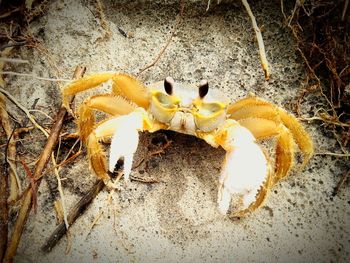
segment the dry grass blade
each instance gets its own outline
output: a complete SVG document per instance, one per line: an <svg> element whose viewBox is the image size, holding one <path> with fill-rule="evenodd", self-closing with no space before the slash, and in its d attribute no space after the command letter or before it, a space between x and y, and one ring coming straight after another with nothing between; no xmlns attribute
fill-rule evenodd
<svg viewBox="0 0 350 263"><path fill-rule="evenodd" d="M4 259L4 263L12 262L16 252L22 233L23 229L32 206L32 192L30 187L28 187L23 196L22 200L22 204L17 217L11 237L11 239L7 247ZM66 109L63 107L61 107L57 115L49 136L43 151L41 155L34 171L33 176L37 182L37 186L39 187L41 180L43 171L46 165L57 142L63 123L65 117L67 113ZM80 77L85 73L85 68L77 67L74 74L74 78Z"/></svg>

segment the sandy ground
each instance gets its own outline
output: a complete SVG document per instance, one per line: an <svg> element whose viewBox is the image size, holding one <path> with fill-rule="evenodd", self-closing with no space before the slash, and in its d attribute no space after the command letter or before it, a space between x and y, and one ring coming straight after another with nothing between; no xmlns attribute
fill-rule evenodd
<svg viewBox="0 0 350 263"><path fill-rule="evenodd" d="M317 154L304 171L294 171L291 176L276 185L268 197L264 206L246 218L233 221L218 213L216 201L217 180L224 155L223 149L215 149L195 138L171 132L160 132L153 134L143 134L135 158L136 162L157 146L153 143L165 136L173 142L163 155L154 157L133 171L133 175L154 178L162 182L154 184L135 182L122 185L123 190L111 193L104 189L88 209L70 229L70 239L65 238L48 254L41 253L40 248L57 224L53 204L54 199L58 197L55 176L48 173L39 190L39 206L37 214L31 213L19 247L15 262L257 262L350 262L349 218L350 191L347 183L338 196L332 198L332 192L341 175L348 169L346 160ZM260 1L251 5L260 26L264 25L264 37L268 59L271 65L272 79L266 83L260 65L255 38L249 18L239 1L227 1L217 6L215 2L206 13L206 1L185 1L183 21L157 65L140 75L139 79L148 84L171 76L178 82L197 83L204 78L208 79L211 86L225 92L230 99L236 100L251 92L288 109L300 88L305 73L301 58L295 52L293 40L284 25L278 0L267 5ZM179 12L179 3L175 1L104 1L106 21L111 31L110 38L104 38L106 31L102 28L94 4L89 1L60 0L50 2L48 12L30 25L33 35L41 41L48 53L21 46L15 56L29 60L31 64L12 66L7 69L47 77L70 78L77 64L87 66L87 74L102 71L121 71L134 74L155 58L167 41ZM39 97L37 108L53 117L60 104L60 86L53 82L8 75L6 88L26 107L30 108ZM67 165L60 173L64 179L63 187L69 209L96 180L90 173L85 153L73 164ZM304 123L314 139L317 152L338 151L337 142L321 129L318 122ZM34 160L41 150L46 139L37 131L32 131L20 147L28 160ZM309 117L319 103L316 96L311 104L303 104L303 115ZM39 113L34 113L40 122L49 127L51 120ZM10 111L21 120L25 117L11 105ZM90 232L91 225L97 217L97 223ZM128 33L126 38L117 28ZM73 131L74 123L67 128Z"/></svg>

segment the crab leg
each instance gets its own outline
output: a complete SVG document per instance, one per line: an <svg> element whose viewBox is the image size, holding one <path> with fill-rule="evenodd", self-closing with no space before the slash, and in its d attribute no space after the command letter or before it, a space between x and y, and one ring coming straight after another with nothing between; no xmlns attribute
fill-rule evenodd
<svg viewBox="0 0 350 263"><path fill-rule="evenodd" d="M115 166L120 158L124 158L124 176L127 181L130 175L133 157L138 145L139 140L138 131L147 130L153 130L145 112L142 108L137 108L135 111L127 115L112 118L102 123L88 136L87 140L88 154L90 158L90 164L92 169L99 178L103 179L105 183L113 187L114 187L110 180L107 169L107 163L104 151L99 141L112 136L108 169L109 171L113 172Z"/></svg>
<svg viewBox="0 0 350 263"><path fill-rule="evenodd" d="M121 95L126 98L130 100L139 106L144 108L148 108L149 102L148 97L146 89L139 81L132 77L126 74L118 73L97 73L82 78L74 81L63 88L62 93L63 101L63 105L68 109L70 109L68 101L69 97L76 94L96 87L103 83L107 82L108 80L112 80L113 84L113 93L117 95Z"/></svg>
<svg viewBox="0 0 350 263"><path fill-rule="evenodd" d="M301 166L303 168L308 162L312 156L314 151L313 143L309 135L295 117L288 113L284 110L268 102L258 98L254 96L250 96L233 104L228 107L228 114L230 114L232 119L239 120L250 118L258 118L270 120L276 122L276 124L282 124L288 129L291 134L290 136L296 143L303 154L304 158L303 162Z"/></svg>
<svg viewBox="0 0 350 263"><path fill-rule="evenodd" d="M234 199L235 208L234 216L240 216L259 207L263 201L266 195L266 189L268 189L270 184L270 169L267 158L262 150L256 142L252 133L247 129L234 120L227 120L223 128L216 136L216 142L226 150L226 155L225 160L219 181L218 202L219 210L223 215L228 212L232 199Z"/></svg>
<svg viewBox="0 0 350 263"><path fill-rule="evenodd" d="M135 110L137 106L122 97L111 94L100 94L87 98L79 108L77 122L79 129L79 134L82 140L82 141L86 143L86 140L93 129L95 124L95 116L93 110L101 111L112 116L116 116L123 115L130 113Z"/></svg>

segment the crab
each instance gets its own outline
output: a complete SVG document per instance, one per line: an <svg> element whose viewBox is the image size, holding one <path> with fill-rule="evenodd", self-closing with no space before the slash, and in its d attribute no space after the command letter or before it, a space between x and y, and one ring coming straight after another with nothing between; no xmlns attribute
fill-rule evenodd
<svg viewBox="0 0 350 263"><path fill-rule="evenodd" d="M235 216L243 216L261 206L269 190L274 185L289 174L295 162L295 155L298 148L303 157L300 167L304 167L313 155L313 142L309 135L298 120L285 110L252 94L232 104L226 96L217 90L209 88L208 81L202 80L198 86L181 84L176 83L173 78L168 77L147 87L130 75L122 73L114 73L106 72L93 74L72 82L63 88L62 93L63 105L72 113L69 103L70 96L96 87L108 81L112 82L112 93L95 95L85 99L79 107L77 118L78 132L81 139L87 147L90 166L95 175L111 187L115 187L109 173L114 171L115 166L120 159L124 160L123 172L125 181L129 181L134 154L137 149L140 131L154 132L161 130L170 130L200 138L213 147L222 147L226 153L218 181L218 194L217 199L219 212L225 215L229 213ZM275 137L274 153L269 157L266 150L261 145L261 141ZM101 141L111 140L110 152L108 162ZM95 111L103 112L110 117L96 123Z"/></svg>

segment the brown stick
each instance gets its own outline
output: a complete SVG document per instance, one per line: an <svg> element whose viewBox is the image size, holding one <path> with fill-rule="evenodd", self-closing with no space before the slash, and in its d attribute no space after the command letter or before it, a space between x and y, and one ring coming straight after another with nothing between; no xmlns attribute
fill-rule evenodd
<svg viewBox="0 0 350 263"><path fill-rule="evenodd" d="M8 182L9 177L11 181L11 185L15 191L12 191L12 198L16 198L18 193L17 183L15 179L15 170L11 170L15 167L13 163L9 174L8 171L8 158L9 154L11 159L16 157L16 144L13 137L13 130L6 109L6 104L4 95L0 92L0 124L2 127L7 140L5 151L4 165L0 165L0 262L2 262L3 257L4 257L8 241L8 205L8 201L10 194ZM10 55L12 48L7 48L1 52L0 51L0 56L6 57ZM0 73L0 87L4 87L5 82ZM0 61L0 70L2 70L5 64L5 61Z"/></svg>
<svg viewBox="0 0 350 263"><path fill-rule="evenodd" d="M72 225L79 216L85 211L88 206L97 195L103 188L105 183L101 180L97 180L95 183L87 193L87 194L80 199L74 206L70 211L68 215L68 225ZM61 238L67 231L67 230L66 226L64 222L61 222L56 228L41 248L43 252L50 252L52 249L58 242Z"/></svg>
<svg viewBox="0 0 350 263"><path fill-rule="evenodd" d="M12 262L16 252L23 230L23 229L32 206L32 196L31 185L26 190L22 199L22 205L19 211L17 219L15 223L11 238L6 251L4 259L4 263L8 263ZM57 115L44 149L40 157L34 172L33 176L37 182L37 188L39 187L41 180L43 171L46 165L57 142L67 111L64 107L61 107ZM74 78L78 78L82 76L85 72L85 68L81 67L77 67L74 73Z"/></svg>
<svg viewBox="0 0 350 263"><path fill-rule="evenodd" d="M0 168L0 263L5 253L6 248L8 239L8 208L7 204L8 192L7 173L6 172L5 165L1 165Z"/></svg>
<svg viewBox="0 0 350 263"><path fill-rule="evenodd" d="M336 196L337 195L339 191L342 187L346 181L348 177L349 179L350 175L350 171L349 171L343 175L338 183L335 188L333 192L332 196Z"/></svg>
<svg viewBox="0 0 350 263"><path fill-rule="evenodd" d="M98 180L91 188L73 207L68 215L68 225L72 225L79 216L85 211L87 207L93 200L97 195L103 188L104 184L102 180ZM43 252L50 252L53 248L67 231L67 229L64 222L61 222L56 228L41 248ZM167 140L165 144L159 149L155 151L150 153L137 164L132 167L133 170L140 166L145 160L155 155L158 155L165 152L163 151L170 146L172 142ZM137 181L145 183L159 183L160 181L156 179L148 178L142 178L131 176L131 179ZM116 181L120 180L122 173L120 173L116 179Z"/></svg>

